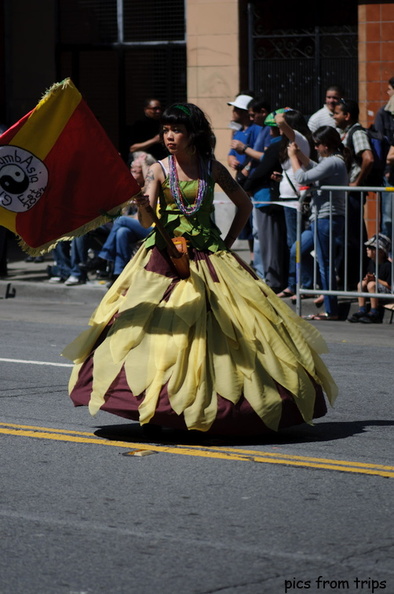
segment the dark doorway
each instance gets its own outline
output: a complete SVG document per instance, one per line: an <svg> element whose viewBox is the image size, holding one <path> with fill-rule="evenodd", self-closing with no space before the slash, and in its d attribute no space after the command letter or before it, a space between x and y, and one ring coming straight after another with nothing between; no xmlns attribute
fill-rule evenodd
<svg viewBox="0 0 394 594"><path fill-rule="evenodd" d="M171 0L171 2L159 3L155 0L140 2L106 0L58 0L57 74L59 80L69 76L80 91L119 151L123 153L127 144L126 130L134 121L142 116L144 99L155 96L165 106L177 101L186 101L186 53L184 0Z"/></svg>
<svg viewBox="0 0 394 594"><path fill-rule="evenodd" d="M289 106L302 111L307 117L322 106L326 88L330 85L338 85L342 87L346 96L358 99L358 71L357 0L346 0L335 6L310 0L302 3L302 9L292 2L286 1L279 4L273 0L248 2L248 58L249 65L248 86L264 96L273 106L280 107Z"/></svg>

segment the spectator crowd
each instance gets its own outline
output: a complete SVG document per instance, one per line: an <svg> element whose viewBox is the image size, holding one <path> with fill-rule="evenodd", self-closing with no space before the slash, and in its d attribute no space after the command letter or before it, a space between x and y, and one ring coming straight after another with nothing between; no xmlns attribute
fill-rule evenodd
<svg viewBox="0 0 394 594"><path fill-rule="evenodd" d="M270 105L265 99L248 90L241 92L227 104L231 109L227 164L237 181L249 194L254 206L250 220L239 237L248 241L251 267L282 298L295 299L296 287L297 205L307 186L309 198L303 211L300 252L303 288L327 290L342 287L347 291L392 292L391 266L392 216L394 193L387 191L379 194L379 233L368 240L364 215L366 196L355 189L365 186L393 187L394 183L394 77L388 81L388 101L377 112L373 126L367 130L359 124L359 107L355 100L347 98L340 86L332 85L326 89L324 106L308 118L288 105ZM131 206L114 221L69 242L60 242L53 252L54 264L48 267L49 282L72 286L85 283L91 273L105 280L110 287L150 231L143 228L136 217L136 213ZM143 107L143 116L128 129L128 148L123 157L130 167L130 171L143 190L148 166L167 155L160 138L161 102L155 98L148 98ZM377 324L381 321L379 299L371 299L371 311L364 299L359 299L360 311L348 321ZM325 311L312 317L318 320L334 320L339 319L337 297L315 294L314 301L317 307L324 305ZM7 232L0 226L0 277L7 277ZM340 187L331 193L320 188L327 185ZM343 186L355 187L346 196ZM379 278L379 271L384 269L384 278Z"/></svg>
<svg viewBox="0 0 394 594"><path fill-rule="evenodd" d="M365 206L368 193L356 189L366 187L392 187L394 183L394 77L388 81L387 92L389 99L376 115L374 125L366 130L359 122L359 107L356 101L347 97L337 84L327 87L324 106L308 118L290 106L269 104L249 91L244 91L227 104L233 108L230 128L234 130L227 158L237 180L249 194L254 205L251 219L239 238L249 240L251 263L257 274L282 298L296 299L297 250L301 251L301 288L326 292L313 297L316 307L324 306L325 311L308 317L315 320L340 320L336 290L392 294L392 213L394 192L379 191L378 236L368 239L365 219ZM381 323L383 299L372 298L370 306L362 303L362 315L351 317L350 322ZM305 193L310 197L303 210L300 246L297 242L297 213L301 196L305 201ZM382 251L370 247L384 244L386 266L381 265ZM382 277L378 275L372 284L370 276L375 269L386 271ZM320 190L322 186L338 186L338 190ZM377 256L372 267L371 256Z"/></svg>

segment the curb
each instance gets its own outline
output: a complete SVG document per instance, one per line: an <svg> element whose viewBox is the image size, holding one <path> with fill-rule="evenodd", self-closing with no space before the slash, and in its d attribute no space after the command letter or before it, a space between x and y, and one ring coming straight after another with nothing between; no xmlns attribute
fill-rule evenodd
<svg viewBox="0 0 394 594"><path fill-rule="evenodd" d="M85 302L100 301L107 290L106 286L92 282L75 286L68 287L63 284L53 284L43 281L25 281L15 280L11 277L5 280L0 280L0 299L3 300L15 298L27 299L38 298L45 298L49 300L58 299L69 301Z"/></svg>
<svg viewBox="0 0 394 594"><path fill-rule="evenodd" d="M60 300L69 302L88 303L98 303L107 291L105 284L95 281L89 281L85 284L67 287L64 283L56 284L50 284L47 279L37 280L21 280L12 277L0 281L0 300L13 299L11 298L26 299L37 298L51 300ZM358 309L357 300L352 300L347 298L339 299L340 308L342 309L342 315L344 320ZM301 311L302 315L316 314L324 311L324 307L317 308L313 302L313 298L302 300ZM288 297L282 300L295 312L296 306Z"/></svg>

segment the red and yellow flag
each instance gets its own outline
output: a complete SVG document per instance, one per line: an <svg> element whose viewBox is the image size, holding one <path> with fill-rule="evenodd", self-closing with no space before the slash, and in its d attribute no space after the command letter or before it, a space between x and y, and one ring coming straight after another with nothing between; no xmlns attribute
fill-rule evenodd
<svg viewBox="0 0 394 594"><path fill-rule="evenodd" d="M0 224L12 231L20 237L22 246L28 253L37 254L53 247L57 241L81 235L109 220L107 214L114 214L141 190L102 127L69 78L50 88L35 108L0 137Z"/></svg>

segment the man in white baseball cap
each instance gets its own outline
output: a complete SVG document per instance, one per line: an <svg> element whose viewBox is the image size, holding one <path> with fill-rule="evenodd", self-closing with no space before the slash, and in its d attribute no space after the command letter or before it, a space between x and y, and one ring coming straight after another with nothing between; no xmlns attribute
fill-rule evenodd
<svg viewBox="0 0 394 594"><path fill-rule="evenodd" d="M260 132L262 127L253 123L250 117L248 109L249 104L253 101L253 96L242 93L237 95L234 101L228 102L228 105L232 106L232 122L230 126L236 132L233 132L232 140L237 140L241 142L245 148L242 154L237 153L235 149L231 148L228 154L227 159L229 167L235 170L238 183L243 184L247 178L241 172L249 159L245 153L247 147L253 147ZM238 238L248 240L249 245L251 261L253 260L253 247L252 216L241 233Z"/></svg>
<svg viewBox="0 0 394 594"><path fill-rule="evenodd" d="M252 95L240 94L236 96L235 100L227 103L229 105L233 107L232 114L232 121L230 126L234 131L232 139L241 141L244 145L253 147L257 137L262 127L252 123L248 109L249 104L253 101ZM245 163L247 159L246 155L237 153L235 149L231 149L228 154L228 165L233 169L240 171Z"/></svg>
<svg viewBox="0 0 394 594"><path fill-rule="evenodd" d="M248 110L248 106L249 104L253 99L253 97L249 95L243 94L241 94L236 97L234 101L230 102L227 103L227 104L242 110Z"/></svg>

